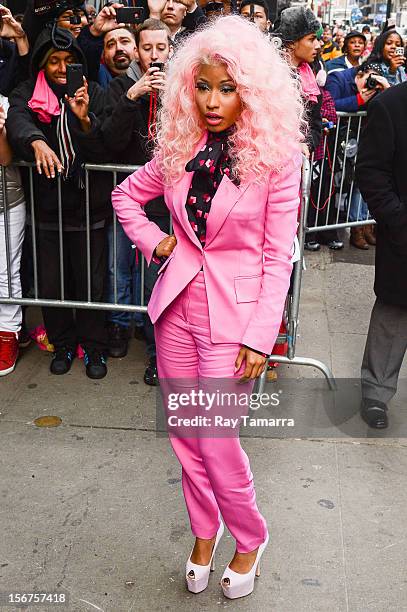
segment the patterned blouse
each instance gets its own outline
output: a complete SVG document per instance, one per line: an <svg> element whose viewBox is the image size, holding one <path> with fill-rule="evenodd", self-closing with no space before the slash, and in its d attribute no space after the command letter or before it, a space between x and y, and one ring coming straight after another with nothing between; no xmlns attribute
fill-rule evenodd
<svg viewBox="0 0 407 612"><path fill-rule="evenodd" d="M204 246L206 239L206 223L211 208L212 200L225 173L234 183L238 184L237 178L233 178L232 164L228 152L228 138L233 132L233 128L228 129L218 133L209 132L207 142L195 157L187 163L185 168L187 172L194 172L186 203L186 208L189 221L200 243Z"/></svg>

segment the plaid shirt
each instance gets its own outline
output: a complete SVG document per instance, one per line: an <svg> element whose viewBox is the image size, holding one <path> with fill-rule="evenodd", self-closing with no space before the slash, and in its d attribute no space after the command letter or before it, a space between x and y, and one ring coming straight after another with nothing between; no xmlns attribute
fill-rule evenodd
<svg viewBox="0 0 407 612"><path fill-rule="evenodd" d="M321 117L328 120L329 122L333 122L336 126L337 118L334 100L329 92L324 88L320 88L322 95ZM319 145L316 149L314 153L314 161L318 161L322 159L324 154L324 140L326 139L326 135L324 133Z"/></svg>

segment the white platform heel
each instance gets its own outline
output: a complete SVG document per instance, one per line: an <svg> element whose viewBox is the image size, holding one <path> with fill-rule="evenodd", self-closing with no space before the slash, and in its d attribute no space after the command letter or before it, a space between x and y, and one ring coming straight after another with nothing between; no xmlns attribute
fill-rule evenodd
<svg viewBox="0 0 407 612"><path fill-rule="evenodd" d="M215 570L215 555L216 549L224 531L224 526L221 520L216 536L216 539L214 544L210 561L208 565L202 565L194 564L191 560L191 554L186 564L186 577L187 587L190 592L199 593L204 590L205 590L208 584L210 572Z"/></svg>
<svg viewBox="0 0 407 612"><path fill-rule="evenodd" d="M252 593L254 586L255 576L260 576L260 560L269 540L269 536L268 532L265 541L259 546L256 558L250 572L243 574L238 573L234 571L227 566L221 580L221 584L224 595L228 598L233 599L246 596Z"/></svg>

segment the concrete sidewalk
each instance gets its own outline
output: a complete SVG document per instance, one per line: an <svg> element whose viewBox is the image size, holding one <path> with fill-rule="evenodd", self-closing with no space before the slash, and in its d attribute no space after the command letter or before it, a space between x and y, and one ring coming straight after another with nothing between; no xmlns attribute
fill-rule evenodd
<svg viewBox="0 0 407 612"><path fill-rule="evenodd" d="M363 425L358 439L345 434L322 439L272 439L261 436L242 439L251 460L259 506L271 529L271 543L263 557L262 574L251 597L235 601L224 599L218 581L235 548L229 533L219 548L217 567L207 590L196 597L185 590L183 570L193 542L180 484L180 468L167 440L155 434L155 390L143 384L144 359L142 343L133 340L128 358L109 361L109 375L102 381L87 380L82 363L75 361L70 374L57 378L48 372L50 357L33 346L24 352L14 373L0 381L1 538L0 543L0 592L66 591L69 595L68 612L144 612L230 609L283 612L368 612L400 612L407 609L406 512L407 441L388 433L374 439ZM333 254L325 250L308 256L303 288L298 355L318 358L329 364L337 377L358 378L372 302L373 251L362 253L347 250ZM322 375L309 367L279 367L279 382L292 381L294 395L301 385ZM405 384L391 409L392 427L407 420ZM37 428L32 421L41 415L58 415L63 424L55 428ZM311 393L303 392L301 410L311 410L315 401ZM37 605L26 609L40 611L61 608ZM22 608L0 606L4 611Z"/></svg>

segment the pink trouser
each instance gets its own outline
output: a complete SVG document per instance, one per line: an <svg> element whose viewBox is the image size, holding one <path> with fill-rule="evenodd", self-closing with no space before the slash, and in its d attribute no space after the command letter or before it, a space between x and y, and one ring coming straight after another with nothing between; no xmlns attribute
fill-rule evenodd
<svg viewBox="0 0 407 612"><path fill-rule="evenodd" d="M198 538L211 539L217 533L221 513L228 528L235 539L238 552L250 552L264 542L267 528L265 520L257 508L253 479L248 458L240 444L238 433L228 437L178 437L170 434L171 444L182 466L182 483L193 534ZM240 348L239 344L215 344L211 342L207 298L203 271L201 271L166 310L155 325L158 373L165 388L165 379L179 382L179 390L189 391L188 387L189 381L202 378L231 379L240 377L244 367L235 376L234 363ZM230 380L228 390L232 384L250 394L252 385L239 385Z"/></svg>

